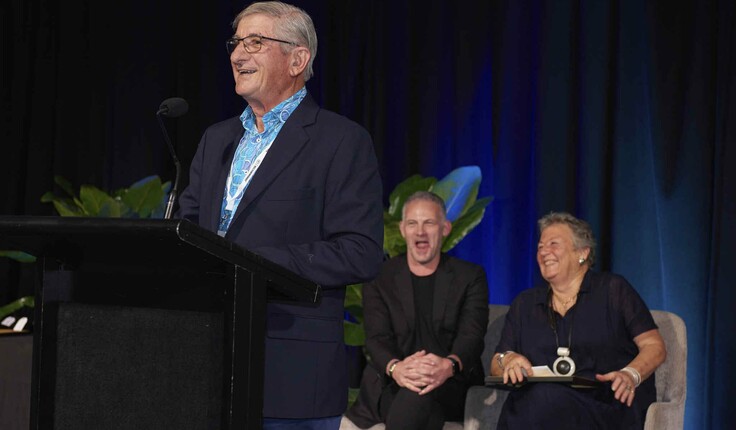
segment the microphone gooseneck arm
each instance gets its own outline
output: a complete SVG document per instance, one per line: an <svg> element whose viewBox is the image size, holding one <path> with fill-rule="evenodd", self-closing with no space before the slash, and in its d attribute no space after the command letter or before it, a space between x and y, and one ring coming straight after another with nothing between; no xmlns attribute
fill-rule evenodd
<svg viewBox="0 0 736 430"><path fill-rule="evenodd" d="M175 167L175 178L170 191L164 215L164 219L170 219L173 213L173 208L178 196L178 189L181 169L181 165L166 128L161 117L164 116L174 118L184 115L188 110L188 103L182 98L175 97L164 100L161 104L156 114L157 119Z"/></svg>
<svg viewBox="0 0 736 430"><path fill-rule="evenodd" d="M181 165L166 128L162 119L161 110L158 111L156 116L164 137L166 144L175 166L175 178L170 191L164 215L164 219L170 219L173 212L173 207L177 197L180 177Z"/></svg>

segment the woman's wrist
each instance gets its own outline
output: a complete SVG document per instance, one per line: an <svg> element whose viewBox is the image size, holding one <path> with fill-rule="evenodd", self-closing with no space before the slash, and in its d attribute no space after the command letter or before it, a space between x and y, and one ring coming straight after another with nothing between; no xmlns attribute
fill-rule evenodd
<svg viewBox="0 0 736 430"><path fill-rule="evenodd" d="M504 358L508 356L509 355L514 353L514 351L507 351L500 353L497 357L497 362L502 373L505 369L505 367L503 363Z"/></svg>
<svg viewBox="0 0 736 430"><path fill-rule="evenodd" d="M632 378L634 382L634 387L638 387L641 383L642 379L641 375L635 368L628 366L623 368L619 371L629 374Z"/></svg>

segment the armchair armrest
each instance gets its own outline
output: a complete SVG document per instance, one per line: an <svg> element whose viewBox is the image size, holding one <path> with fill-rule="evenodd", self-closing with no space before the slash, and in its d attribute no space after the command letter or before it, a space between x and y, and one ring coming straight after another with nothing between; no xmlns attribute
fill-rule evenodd
<svg viewBox="0 0 736 430"><path fill-rule="evenodd" d="M682 429L684 424L684 411L681 405L677 404L674 402L655 402L650 405L647 411L644 430L669 429ZM467 419L467 406L466 408L466 421Z"/></svg>
<svg viewBox="0 0 736 430"><path fill-rule="evenodd" d="M495 429L499 419L502 407L508 394L508 391L481 386L474 386L469 389L466 396L466 400L464 416L464 430Z"/></svg>

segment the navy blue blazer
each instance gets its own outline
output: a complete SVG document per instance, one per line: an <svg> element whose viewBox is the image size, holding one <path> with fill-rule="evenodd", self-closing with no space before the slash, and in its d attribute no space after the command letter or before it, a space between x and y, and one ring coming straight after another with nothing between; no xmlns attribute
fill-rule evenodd
<svg viewBox="0 0 736 430"><path fill-rule="evenodd" d="M324 294L318 306L272 303L267 305L267 328L265 360L264 417L289 418L307 418L339 415L345 411L347 396L347 375L343 337L343 306L345 285L367 281L376 276L383 258L383 227L382 186L371 138L365 129L344 117L320 108L308 94L286 121L247 189L235 213L226 238L322 286ZM190 220L211 231L217 231L225 185L235 150L244 132L240 119L235 117L209 127L204 133L191 166L190 183L181 195L179 217Z"/></svg>

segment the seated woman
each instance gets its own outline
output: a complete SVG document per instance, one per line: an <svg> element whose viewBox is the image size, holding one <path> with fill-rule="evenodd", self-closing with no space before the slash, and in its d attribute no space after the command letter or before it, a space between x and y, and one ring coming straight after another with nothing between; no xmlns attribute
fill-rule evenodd
<svg viewBox="0 0 736 430"><path fill-rule="evenodd" d="M636 291L622 276L609 273L597 273L589 270L595 260L595 241L589 224L566 213L551 213L538 220L540 235L537 253L537 262L543 278L548 282L548 286L534 288L521 292L513 302L507 315L501 338L491 363L490 374L503 376L504 383L516 383L533 374L532 366L548 365L556 374L581 376L600 381L600 388L576 389L562 384L548 383L529 384L509 394L501 414L498 429L556 429L581 428L642 429L648 405L656 400L654 371L666 358L665 346L648 308Z"/></svg>

